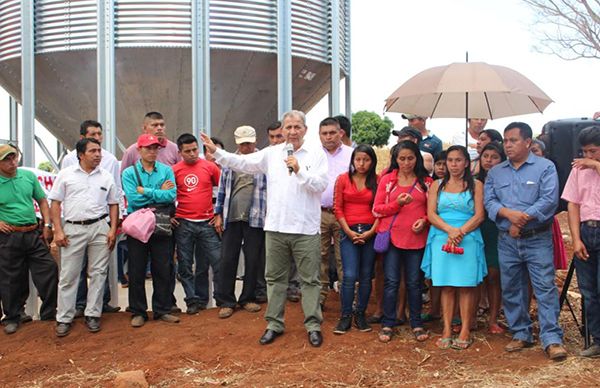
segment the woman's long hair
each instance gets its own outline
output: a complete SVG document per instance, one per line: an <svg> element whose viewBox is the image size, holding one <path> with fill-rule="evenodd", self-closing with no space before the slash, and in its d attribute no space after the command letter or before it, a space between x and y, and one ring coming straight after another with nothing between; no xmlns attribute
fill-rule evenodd
<svg viewBox="0 0 600 388"><path fill-rule="evenodd" d="M481 156L487 150L491 150L497 152L500 156L501 161L505 161L506 160L506 156L500 143L494 141L489 143L488 143L482 150ZM488 172L489 171L484 170L480 165L480 169L478 174L477 175L476 179L477 179L483 183L485 182Z"/></svg>
<svg viewBox="0 0 600 388"><path fill-rule="evenodd" d="M377 176L376 172L377 162L377 158L376 154L374 150L370 145L364 144L358 144L352 153L349 168L349 172L350 179L356 172L354 164L354 160L355 156L358 152L362 152L368 155L371 159L371 165L368 171L367 170L365 185L372 193L372 198L371 205L372 205L376 194L377 188Z"/></svg>
<svg viewBox="0 0 600 388"><path fill-rule="evenodd" d="M423 158L421 152L416 144L411 141L407 140L400 142L393 146L391 152L391 158L390 167L387 169L386 174L394 170L400 169L397 160L398 155L401 150L406 149L412 151L416 158L416 163L413 171L416 177L419 184L424 192L427 192L427 186L425 183L425 178L429 176L427 171L424 166Z"/></svg>
<svg viewBox="0 0 600 388"><path fill-rule="evenodd" d="M466 188L462 191L469 191L474 198L474 189L475 185L474 178L472 174L470 166L471 164L470 157L467 148L461 145L454 145L446 149L448 158L450 153L454 151L459 151L463 155L467 162L467 164L464 171L463 180L466 184ZM450 177L450 172L447 167L446 173L439 186L438 191L438 196L442 192Z"/></svg>

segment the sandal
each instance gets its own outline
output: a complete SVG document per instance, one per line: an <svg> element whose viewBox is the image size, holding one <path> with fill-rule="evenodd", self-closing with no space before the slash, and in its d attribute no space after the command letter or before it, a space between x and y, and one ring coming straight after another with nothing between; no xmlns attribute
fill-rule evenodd
<svg viewBox="0 0 600 388"><path fill-rule="evenodd" d="M440 349L442 350L446 350L450 348L452 344L452 338L450 337L446 338L440 338L436 341L435 345Z"/></svg>
<svg viewBox="0 0 600 388"><path fill-rule="evenodd" d="M379 341L383 343L387 343L390 342L394 335L394 332L392 328L388 327L383 327L380 331L378 335Z"/></svg>
<svg viewBox="0 0 600 388"><path fill-rule="evenodd" d="M469 338L468 340L461 340L457 338L452 341L452 343L451 348L457 350L465 350L469 348L472 344L473 340Z"/></svg>
<svg viewBox="0 0 600 388"><path fill-rule="evenodd" d="M423 328L416 328L413 330L413 334L415 338L418 342L423 342L429 339L429 332L427 331Z"/></svg>

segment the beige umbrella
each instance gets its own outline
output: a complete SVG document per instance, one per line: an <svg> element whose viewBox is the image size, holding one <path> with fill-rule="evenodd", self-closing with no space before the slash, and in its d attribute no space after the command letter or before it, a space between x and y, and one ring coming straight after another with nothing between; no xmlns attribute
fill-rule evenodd
<svg viewBox="0 0 600 388"><path fill-rule="evenodd" d="M539 88L534 83L518 72L506 67L477 62L457 63L428 69L410 78L385 100L385 111L416 114L433 118L485 118L490 119L541 112L553 101Z"/></svg>

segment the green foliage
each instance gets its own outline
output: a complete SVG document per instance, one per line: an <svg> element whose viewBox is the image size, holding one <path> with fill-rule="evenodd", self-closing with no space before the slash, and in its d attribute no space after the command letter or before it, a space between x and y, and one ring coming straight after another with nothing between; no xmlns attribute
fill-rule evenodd
<svg viewBox="0 0 600 388"><path fill-rule="evenodd" d="M48 172L53 173L54 171L52 164L48 161L44 161L39 164L37 168L40 170Z"/></svg>
<svg viewBox="0 0 600 388"><path fill-rule="evenodd" d="M360 111L352 114L352 139L358 144L364 143L374 146L382 146L387 145L394 123L387 117L381 118L376 112Z"/></svg>

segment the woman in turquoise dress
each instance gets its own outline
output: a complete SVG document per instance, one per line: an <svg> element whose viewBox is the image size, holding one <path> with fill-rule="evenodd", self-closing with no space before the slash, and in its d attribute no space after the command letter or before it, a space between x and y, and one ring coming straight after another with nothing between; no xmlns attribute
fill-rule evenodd
<svg viewBox="0 0 600 388"><path fill-rule="evenodd" d="M428 218L431 226L421 267L426 277L432 279L432 285L442 287L441 300L444 329L441 337L436 344L439 348L446 349L450 347L457 349L466 349L471 345L470 330L475 308L476 288L487 274L483 241L479 226L485 218L483 200L483 185L471 175L469 154L464 146L452 146L447 151L447 171L445 177L432 183L428 200ZM453 339L451 323L455 304L457 294L462 325L457 338Z"/></svg>

